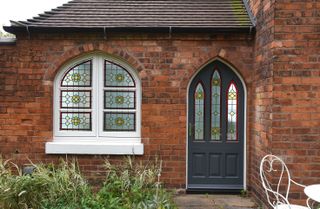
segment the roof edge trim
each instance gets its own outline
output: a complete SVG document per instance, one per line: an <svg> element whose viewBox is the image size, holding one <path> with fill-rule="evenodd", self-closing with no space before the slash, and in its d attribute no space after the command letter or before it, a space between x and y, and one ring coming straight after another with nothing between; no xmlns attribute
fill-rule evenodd
<svg viewBox="0 0 320 209"><path fill-rule="evenodd" d="M254 28L255 26L256 28L256 20L255 16L254 16L250 6L249 5L249 0L242 0L247 12L249 16L249 18Z"/></svg>
<svg viewBox="0 0 320 209"><path fill-rule="evenodd" d="M125 32L132 33L137 32L160 33L185 33L189 32L198 33L219 33L238 32L252 34L255 30L251 27L236 27L232 28L228 27L224 28L225 27L170 27L172 26L166 27L115 27L111 28L105 27L43 27L23 26L25 27L17 26L4 26L3 29L7 32L14 34L25 32L30 33L34 32L39 33L43 32L48 33L53 33L62 32L66 33L79 32L102 32L103 34L111 32Z"/></svg>

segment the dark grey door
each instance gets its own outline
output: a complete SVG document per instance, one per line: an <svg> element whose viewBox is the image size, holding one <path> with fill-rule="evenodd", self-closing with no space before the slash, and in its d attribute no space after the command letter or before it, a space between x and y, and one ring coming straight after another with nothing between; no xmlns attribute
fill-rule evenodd
<svg viewBox="0 0 320 209"><path fill-rule="evenodd" d="M214 61L199 72L193 80L189 89L188 137L188 190L194 189L215 190L243 189L244 153L244 90L241 82L237 75L226 65L219 61Z"/></svg>

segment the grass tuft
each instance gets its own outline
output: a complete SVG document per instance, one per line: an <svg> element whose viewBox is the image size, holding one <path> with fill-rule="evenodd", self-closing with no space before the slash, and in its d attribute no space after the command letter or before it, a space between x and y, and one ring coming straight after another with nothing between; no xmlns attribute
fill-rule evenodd
<svg viewBox="0 0 320 209"><path fill-rule="evenodd" d="M156 161L145 164L141 162L137 163L128 156L121 165L113 165L108 161L105 162L106 176L102 188L96 193L93 192L91 187L81 173L76 160L70 162L62 160L59 165L31 164L34 168L32 174L24 174L19 166L8 160L5 161L0 158L0 208L9 209L89 209L173 209L177 208L172 201L172 195L162 188L160 181L161 171L161 162Z"/></svg>

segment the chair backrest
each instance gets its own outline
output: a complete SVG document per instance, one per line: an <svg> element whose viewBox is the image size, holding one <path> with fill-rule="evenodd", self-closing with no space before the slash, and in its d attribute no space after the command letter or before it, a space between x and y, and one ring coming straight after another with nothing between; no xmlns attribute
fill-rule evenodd
<svg viewBox="0 0 320 209"><path fill-rule="evenodd" d="M268 203L275 209L277 205L284 204L289 204L288 197L290 189L291 183L291 177L288 169L285 163L278 157L274 155L267 155L261 160L260 167L260 176L262 183L264 189L267 197Z"/></svg>

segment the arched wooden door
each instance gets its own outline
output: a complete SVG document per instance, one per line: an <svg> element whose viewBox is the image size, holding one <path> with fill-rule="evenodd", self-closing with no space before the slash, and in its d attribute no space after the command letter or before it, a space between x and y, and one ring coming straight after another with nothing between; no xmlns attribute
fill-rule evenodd
<svg viewBox="0 0 320 209"><path fill-rule="evenodd" d="M188 190L240 190L244 188L244 112L245 92L241 81L237 75L225 64L217 60L209 64L196 75L191 84L189 90L189 94L188 131Z"/></svg>

